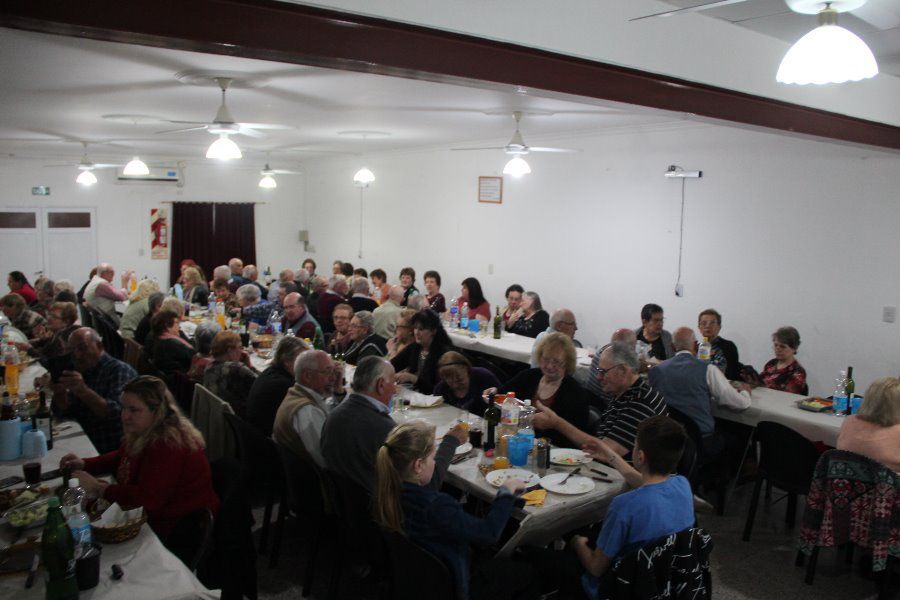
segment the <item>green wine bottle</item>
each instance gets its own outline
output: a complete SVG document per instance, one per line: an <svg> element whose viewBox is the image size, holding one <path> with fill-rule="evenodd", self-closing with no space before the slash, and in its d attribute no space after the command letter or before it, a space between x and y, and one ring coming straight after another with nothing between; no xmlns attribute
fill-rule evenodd
<svg viewBox="0 0 900 600"><path fill-rule="evenodd" d="M488 398L489 405L483 415L486 425L485 437L483 440L483 450L487 451L495 448L495 432L498 424L500 423L501 413L500 407L495 402L495 396L492 392Z"/></svg>
<svg viewBox="0 0 900 600"><path fill-rule="evenodd" d="M42 559L47 575L46 593L45 598L49 600L76 600L79 596L75 572L74 539L61 512L59 500L56 496L51 496L48 501L48 512L42 535L41 545Z"/></svg>
<svg viewBox="0 0 900 600"><path fill-rule="evenodd" d="M499 306L495 306L496 313L493 322L493 335L494 339L500 339L502 335L502 319L499 310Z"/></svg>
<svg viewBox="0 0 900 600"><path fill-rule="evenodd" d="M852 411L852 400L854 395L855 387L855 383L852 376L853 368L852 366L849 366L847 372L847 377L845 390L846 390L847 401L846 410L846 415L850 415Z"/></svg>

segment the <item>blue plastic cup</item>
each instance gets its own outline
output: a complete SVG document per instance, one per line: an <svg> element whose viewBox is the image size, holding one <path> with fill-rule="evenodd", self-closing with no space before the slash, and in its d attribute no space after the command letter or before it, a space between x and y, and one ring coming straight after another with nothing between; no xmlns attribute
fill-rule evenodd
<svg viewBox="0 0 900 600"><path fill-rule="evenodd" d="M480 321L476 318L470 318L468 325L468 328L471 332L478 333L480 328Z"/></svg>
<svg viewBox="0 0 900 600"><path fill-rule="evenodd" d="M508 443L508 457L511 465L521 467L527 465L529 452L529 447L528 440L518 436L513 436Z"/></svg>
<svg viewBox="0 0 900 600"><path fill-rule="evenodd" d="M851 414L856 414L862 404L863 398L859 396L853 396L851 403Z"/></svg>

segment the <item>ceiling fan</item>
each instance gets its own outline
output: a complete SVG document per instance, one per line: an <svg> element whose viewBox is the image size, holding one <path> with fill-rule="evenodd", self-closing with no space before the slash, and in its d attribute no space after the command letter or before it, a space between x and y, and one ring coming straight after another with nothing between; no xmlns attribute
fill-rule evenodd
<svg viewBox="0 0 900 600"><path fill-rule="evenodd" d="M263 137L259 130L279 130L290 129L289 126L274 124L236 122L228 109L226 102L226 93L234 78L230 77L213 77L222 94L221 104L212 122L202 122L162 119L164 122L194 126L157 132L159 134L179 133L192 131L205 130L210 134L220 136L217 140L212 143L207 152L207 158L217 158L224 159L241 158L241 153L237 145L228 137L232 135L244 135L257 138Z"/></svg>
<svg viewBox="0 0 900 600"><path fill-rule="evenodd" d="M88 186L96 183L97 179L93 172L95 169L99 169L123 167L124 165L120 164L102 163L95 163L88 158L87 149L88 143L82 140L83 152L80 162L76 163L72 162L63 164L47 165L44 166L52 168L59 167L69 167L76 166L80 172L76 180L77 183Z"/></svg>
<svg viewBox="0 0 900 600"><path fill-rule="evenodd" d="M452 148L451 150L458 151L481 150L502 150L508 155L514 157L505 165L503 173L518 177L531 172L531 168L522 157L532 152L569 153L576 153L580 150L548 147L537 147L529 146L525 143L519 127L521 119L523 115L522 111L514 111L512 115L516 124L516 129L510 141L506 146L496 147Z"/></svg>
<svg viewBox="0 0 900 600"><path fill-rule="evenodd" d="M897 27L897 23L896 11L889 8L887 0L784 0L786 5L795 13L814 15L829 7L839 12L853 12L854 16L882 30ZM751 2L755 0L713 0L692 5L633 18L629 21L634 21L657 17L665 17L709 10L746 2Z"/></svg>
<svg viewBox="0 0 900 600"><path fill-rule="evenodd" d="M273 189L277 187L277 183L274 177L276 175L301 175L302 173L298 171L279 169L271 169L268 159L260 173L262 177L258 184L259 187L266 189Z"/></svg>

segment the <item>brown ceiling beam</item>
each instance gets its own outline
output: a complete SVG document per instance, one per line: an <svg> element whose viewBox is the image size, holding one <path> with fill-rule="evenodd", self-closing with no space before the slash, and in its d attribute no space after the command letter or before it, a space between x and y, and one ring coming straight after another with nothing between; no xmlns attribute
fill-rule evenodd
<svg viewBox="0 0 900 600"><path fill-rule="evenodd" d="M269 0L65 0L5 0L0 7L0 25L34 31L178 49L472 85L510 85L692 114L700 117L854 143L900 150L900 127L721 88L531 48L417 26Z"/></svg>

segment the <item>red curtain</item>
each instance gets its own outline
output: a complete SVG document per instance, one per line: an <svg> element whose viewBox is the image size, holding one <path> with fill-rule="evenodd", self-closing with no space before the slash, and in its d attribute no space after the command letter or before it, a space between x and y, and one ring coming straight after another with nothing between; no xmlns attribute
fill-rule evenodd
<svg viewBox="0 0 900 600"><path fill-rule="evenodd" d="M255 205L251 203L196 203L180 202L173 205L172 244L170 258L170 284L178 279L181 261L190 258L201 266L208 281L212 276L212 271L216 266L226 264L230 258L236 257L241 258L244 264L256 263L255 231Z"/></svg>

